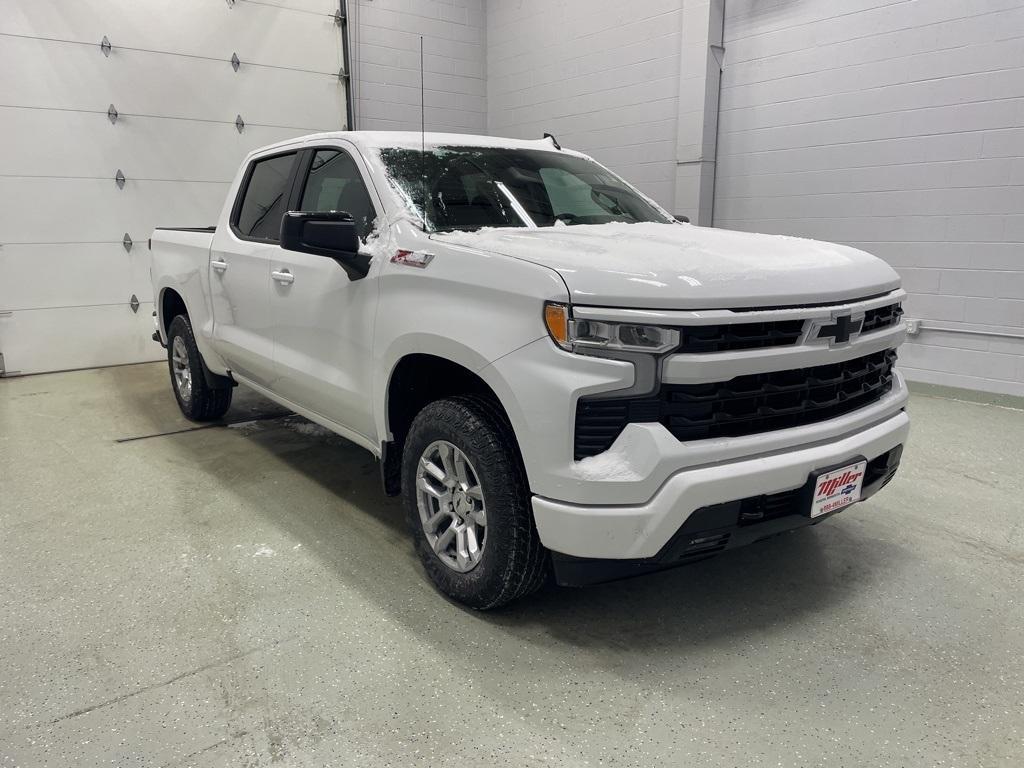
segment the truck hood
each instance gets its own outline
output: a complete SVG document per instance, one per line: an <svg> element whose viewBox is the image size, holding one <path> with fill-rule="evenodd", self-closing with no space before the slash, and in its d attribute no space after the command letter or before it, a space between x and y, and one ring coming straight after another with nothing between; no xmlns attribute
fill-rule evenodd
<svg viewBox="0 0 1024 768"><path fill-rule="evenodd" d="M900 286L898 274L882 260L851 247L793 237L750 233L686 225L652 223L558 226L535 229L505 228L434 234L433 239L528 261L555 269L566 282L573 304L666 309L723 309L841 302L887 292Z"/></svg>

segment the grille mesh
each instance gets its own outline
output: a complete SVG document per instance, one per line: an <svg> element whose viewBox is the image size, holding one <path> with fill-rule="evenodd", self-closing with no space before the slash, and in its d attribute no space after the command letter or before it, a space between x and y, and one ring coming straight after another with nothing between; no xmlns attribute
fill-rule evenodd
<svg viewBox="0 0 1024 768"><path fill-rule="evenodd" d="M891 389L896 352L887 350L844 362L793 370L741 376L727 382L689 385L665 384L655 396L641 398L581 399L577 405L574 453L577 459L597 454L608 449L628 423L660 422L679 440L695 440L719 437L736 437L809 424L837 417L874 403Z"/></svg>
<svg viewBox="0 0 1024 768"><path fill-rule="evenodd" d="M900 317L904 314L900 304L894 304L889 306L868 310L865 314L864 322L862 326L861 333L867 333L891 326L898 322Z"/></svg>
<svg viewBox="0 0 1024 768"><path fill-rule="evenodd" d="M801 336L804 320L796 320L700 326L688 326L681 329L681 338L680 351L688 353L708 353L782 346L795 344Z"/></svg>

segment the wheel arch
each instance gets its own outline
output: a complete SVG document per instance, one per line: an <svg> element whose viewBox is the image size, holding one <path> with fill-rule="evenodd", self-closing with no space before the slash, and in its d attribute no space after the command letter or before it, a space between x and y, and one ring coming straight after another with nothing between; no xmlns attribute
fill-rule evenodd
<svg viewBox="0 0 1024 768"><path fill-rule="evenodd" d="M206 360L208 353L204 342L195 331L193 320L182 295L173 287L165 287L160 291L158 305L160 309L158 315L159 329L163 337L165 346L169 349L170 339L170 325L177 316L184 315L192 329L192 335L197 347L204 380L211 389L230 389L238 385L229 375L222 375L211 370Z"/></svg>
<svg viewBox="0 0 1024 768"><path fill-rule="evenodd" d="M161 332L166 343L171 321L179 314L189 315L188 309L183 297L174 287L164 287L160 292L158 304L159 310L158 318Z"/></svg>
<svg viewBox="0 0 1024 768"><path fill-rule="evenodd" d="M482 397L494 403L503 418L509 423L516 453L521 457L519 440L504 401L486 375L481 375L486 370L474 370L465 364L440 355L422 352L409 352L396 360L389 373L386 386L382 388L384 398L381 410L383 421L381 457L382 479L386 493L393 495L400 493L400 471L402 447L414 418L428 403L447 397L466 395Z"/></svg>

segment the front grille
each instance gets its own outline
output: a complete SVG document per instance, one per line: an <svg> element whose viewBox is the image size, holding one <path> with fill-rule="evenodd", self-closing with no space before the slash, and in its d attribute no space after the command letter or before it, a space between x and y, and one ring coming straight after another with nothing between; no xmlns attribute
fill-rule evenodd
<svg viewBox="0 0 1024 768"><path fill-rule="evenodd" d="M680 327L681 339L679 350L686 353L706 353L753 349L791 345L798 341L802 333L804 320L793 320L699 326Z"/></svg>
<svg viewBox="0 0 1024 768"><path fill-rule="evenodd" d="M664 384L656 395L641 398L581 399L577 405L574 453L577 459L598 454L608 449L628 423L660 422L679 440L696 440L720 437L736 437L816 423L840 416L871 404L891 389L896 352L887 350L844 362L799 369L741 376L727 382L689 385Z"/></svg>
<svg viewBox="0 0 1024 768"><path fill-rule="evenodd" d="M868 333L895 325L903 314L903 311L900 304L894 304L866 311L861 331L861 333Z"/></svg>

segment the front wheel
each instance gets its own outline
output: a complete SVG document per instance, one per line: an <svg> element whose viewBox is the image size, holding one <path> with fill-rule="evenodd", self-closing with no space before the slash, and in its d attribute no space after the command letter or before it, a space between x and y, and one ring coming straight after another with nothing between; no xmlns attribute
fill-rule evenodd
<svg viewBox="0 0 1024 768"><path fill-rule="evenodd" d="M415 417L403 449L402 486L407 518L417 552L431 580L444 594L474 609L483 610L499 606L537 590L547 574L547 555L534 527L527 484L511 427L493 401L477 397L455 397L430 403Z"/></svg>
<svg viewBox="0 0 1024 768"><path fill-rule="evenodd" d="M201 358L187 315L178 315L172 321L168 329L168 364L174 393L179 406L186 418L195 421L211 421L219 419L227 412L232 400L232 388L210 388L204 375Z"/></svg>

